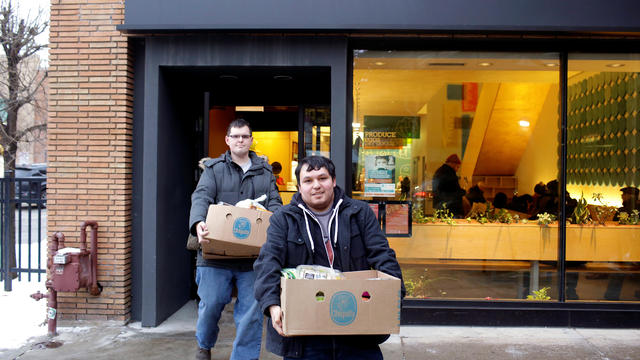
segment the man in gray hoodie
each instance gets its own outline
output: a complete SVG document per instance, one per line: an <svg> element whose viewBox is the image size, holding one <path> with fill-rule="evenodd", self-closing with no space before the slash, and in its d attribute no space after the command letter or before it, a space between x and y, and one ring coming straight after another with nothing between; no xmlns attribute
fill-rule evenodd
<svg viewBox="0 0 640 360"><path fill-rule="evenodd" d="M209 360L219 332L218 322L223 309L231 300L231 295L234 284L238 291L237 298L234 308L234 318L236 326L236 335L231 356L232 360L258 359L260 354L263 316L253 295L253 289L255 278L253 267L254 258L205 260L200 249L197 255L196 281L200 298L196 328L196 336L199 348L196 356L197 360ZM205 220L209 205L221 202L232 204L245 199L254 199L266 193L267 197L263 204L268 210L273 211L281 207L282 203L270 165L250 149L253 139L249 123L242 119L236 119L228 127L225 142L229 146L229 150L216 159L210 159L204 162L205 169L192 196L189 226L191 234L196 235L201 244L209 241L203 237L209 233Z"/></svg>

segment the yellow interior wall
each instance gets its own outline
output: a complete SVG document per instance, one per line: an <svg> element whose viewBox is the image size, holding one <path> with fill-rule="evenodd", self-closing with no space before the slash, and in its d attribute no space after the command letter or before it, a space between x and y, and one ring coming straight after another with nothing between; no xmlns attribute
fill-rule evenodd
<svg viewBox="0 0 640 360"><path fill-rule="evenodd" d="M290 174L291 174L292 146L291 133L295 134L295 138L297 139L297 132L253 132L254 145L255 150L258 155L267 155L270 164L278 160L282 166L282 171L279 175L287 182L292 181Z"/></svg>
<svg viewBox="0 0 640 360"><path fill-rule="evenodd" d="M455 153L461 156L461 138L459 129L455 129L454 142L445 146L444 136L446 135L443 122L446 97L446 86L443 86L430 100L427 105L427 114L420 117L421 125L420 139L412 139L411 150L411 156L412 160L416 158L421 159L424 155L425 161L425 169L419 168L417 174L419 179L422 178L425 180L424 189L429 191L431 187L431 180L435 172L444 162L449 155ZM422 168L422 163L420 160L417 165Z"/></svg>
<svg viewBox="0 0 640 360"><path fill-rule="evenodd" d="M468 140L467 141L460 171L460 175L462 179L467 178L470 186L474 185L471 183L478 158L485 136L493 108L493 105L497 96L500 85L499 83L486 83L482 84L478 100L478 104L472 124Z"/></svg>
<svg viewBox="0 0 640 360"><path fill-rule="evenodd" d="M515 175L518 180L518 192L520 195L525 194L534 194L534 185L541 181L545 183L557 178L558 174L558 95L558 84L552 84L548 92L546 100L542 108L534 130L530 138Z"/></svg>

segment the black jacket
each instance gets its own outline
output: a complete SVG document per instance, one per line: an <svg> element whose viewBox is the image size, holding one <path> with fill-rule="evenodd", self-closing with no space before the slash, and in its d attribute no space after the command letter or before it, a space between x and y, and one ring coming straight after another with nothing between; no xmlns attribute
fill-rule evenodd
<svg viewBox="0 0 640 360"><path fill-rule="evenodd" d="M271 218L266 240L253 267L256 272L255 295L262 312L269 316L268 308L272 305L280 305L280 281L282 268L292 268L302 264L313 264L313 253L302 209L298 206L303 203L300 194L296 193L290 204L278 210ZM335 221L330 229L331 241L336 241L336 256L340 256L341 271L353 271L375 269L402 279L401 271L394 252L390 247L373 212L366 203L346 197L340 188L336 187L334 191L334 208L341 199L338 209L338 226L337 239L334 239L335 229ZM302 343L306 337L280 337L268 321L266 347L270 351L281 356L296 357L301 356ZM351 341L380 343L389 336L368 336L347 336ZM313 238L321 237L320 225L315 221L308 219L310 233ZM402 284L402 297L405 293L404 284ZM316 248L315 251L323 251Z"/></svg>
<svg viewBox="0 0 640 360"><path fill-rule="evenodd" d="M465 190L460 187L457 174L453 168L446 164L443 164L434 174L432 182L432 189L434 194L433 205L434 209L441 209L445 204L452 214L460 217L464 215L462 198L465 194Z"/></svg>
<svg viewBox="0 0 640 360"><path fill-rule="evenodd" d="M189 228L192 235L196 235L195 225L201 221L205 221L209 205L216 204L221 201L232 205L243 199L255 199L263 194L267 194L267 199L262 203L269 211L274 211L282 206L282 201L280 197L270 165L252 151L248 152L252 163L249 170L245 173L231 158L230 152L228 151L219 157L205 161L205 168L193 193L190 213ZM199 249L197 261L197 266L211 266L242 265L243 270L250 270L253 259L247 260L204 260Z"/></svg>

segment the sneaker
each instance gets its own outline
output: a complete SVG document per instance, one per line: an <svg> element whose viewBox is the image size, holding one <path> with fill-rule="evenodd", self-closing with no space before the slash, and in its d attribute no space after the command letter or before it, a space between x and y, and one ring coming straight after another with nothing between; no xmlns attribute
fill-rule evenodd
<svg viewBox="0 0 640 360"><path fill-rule="evenodd" d="M198 350L196 354L196 360L211 360L211 353L210 349L206 349L198 348Z"/></svg>

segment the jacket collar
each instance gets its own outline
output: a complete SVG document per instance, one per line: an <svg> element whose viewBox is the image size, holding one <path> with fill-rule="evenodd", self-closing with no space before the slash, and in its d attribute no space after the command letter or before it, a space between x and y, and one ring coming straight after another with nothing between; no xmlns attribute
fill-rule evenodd
<svg viewBox="0 0 640 360"><path fill-rule="evenodd" d="M270 165L266 163L262 157L258 156L255 152L250 150L249 153L249 157L251 161L251 166L249 170L253 170L266 169L271 171ZM232 159L231 155L230 150L228 150L221 156L226 163L231 164L235 164Z"/></svg>

